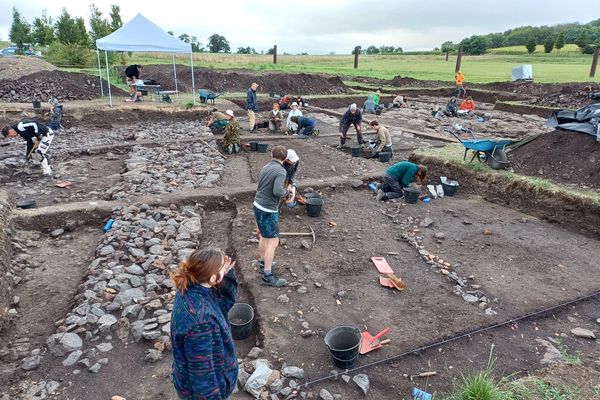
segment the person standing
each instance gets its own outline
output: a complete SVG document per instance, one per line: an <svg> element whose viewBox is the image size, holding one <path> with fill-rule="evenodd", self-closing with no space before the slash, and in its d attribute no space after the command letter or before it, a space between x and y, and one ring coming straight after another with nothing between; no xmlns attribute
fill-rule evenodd
<svg viewBox="0 0 600 400"><path fill-rule="evenodd" d="M362 114L360 110L358 110L357 106L354 102L349 108L343 115L340 121L339 129L340 135L340 145L336 146L340 150L345 144L347 137L347 133L350 127L350 126L354 126L357 134L357 140L359 145L364 143L362 135L361 125L362 119Z"/></svg>
<svg viewBox="0 0 600 400"><path fill-rule="evenodd" d="M402 161L390 166L384 173L381 179L382 186L378 190L376 198L378 200L387 200L403 197L403 188L408 188L413 181L421 185L423 184L426 177L427 169L424 165L414 163L407 161Z"/></svg>
<svg viewBox="0 0 600 400"><path fill-rule="evenodd" d="M249 129L251 132L255 130L255 114L258 110L256 91L258 87L258 83L253 82L247 92L247 97L245 105L249 121Z"/></svg>
<svg viewBox="0 0 600 400"><path fill-rule="evenodd" d="M390 153L390 158L393 152L391 136L388 129L384 126L379 124L378 120L373 120L370 124L373 130L375 130L377 143L374 149L374 153L371 157L377 157L380 153L385 152Z"/></svg>
<svg viewBox="0 0 600 400"><path fill-rule="evenodd" d="M287 118L286 127L288 134L293 134L298 128L297 123L292 121L292 117L300 117L303 115L296 102L291 103L291 109L288 114Z"/></svg>
<svg viewBox="0 0 600 400"><path fill-rule="evenodd" d="M50 105L50 110L49 115L50 117L48 127L56 132L62 128L61 124L62 116L63 105L60 104L57 98L52 97L47 101Z"/></svg>
<svg viewBox="0 0 600 400"><path fill-rule="evenodd" d="M52 176L52 170L49 164L48 158L46 154L54 137L54 131L45 125L33 119L23 119L14 125L2 127L1 134L6 138L13 138L19 135L27 142L25 161L32 160L40 162L44 175L48 176Z"/></svg>
<svg viewBox="0 0 600 400"><path fill-rule="evenodd" d="M464 88L464 84L465 76L460 70L456 72L455 77L456 92L455 96L459 98L460 98L464 95L466 95L466 91Z"/></svg>
<svg viewBox="0 0 600 400"><path fill-rule="evenodd" d="M218 249L206 248L201 250L196 250L185 260L181 262L177 270L171 277L177 289L171 316L170 328L173 359L172 366L172 380L180 399L228 399L237 384L238 366L231 330L227 315L236 300L238 285L234 271L235 262Z"/></svg>
<svg viewBox="0 0 600 400"><path fill-rule="evenodd" d="M259 172L257 190L253 204L253 209L255 218L259 232L259 251L260 255L259 262L260 271L262 275L262 281L267 285L277 287L285 286L287 283L286 279L276 277L272 270L275 253L279 243L279 214L278 207L281 199L288 196L288 191L285 186L286 175L286 171L282 164L287 156L287 150L285 147L278 145L271 150L272 159Z"/></svg>

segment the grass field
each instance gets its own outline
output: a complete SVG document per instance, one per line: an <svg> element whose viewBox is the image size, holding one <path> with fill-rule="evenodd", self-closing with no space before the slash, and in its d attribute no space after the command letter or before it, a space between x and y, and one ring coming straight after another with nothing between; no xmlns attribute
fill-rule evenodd
<svg viewBox="0 0 600 400"><path fill-rule="evenodd" d="M361 55L358 69L353 69L353 55L319 56L279 56L277 65L272 64L272 55L250 55L198 53L193 55L195 66L219 69L246 69L258 72L279 71L292 72L321 73L344 76L363 76L390 79L397 75L419 79L430 80L452 81L454 76L455 56L446 61L444 55ZM588 78L592 57L569 51L548 54L540 53L515 55L507 54L489 54L481 56L463 56L462 69L468 82L484 83L510 80L512 67L524 64L532 64L535 82L561 82L592 81ZM133 53L128 63L151 64L171 62L171 54ZM176 62L189 65L189 57L179 56ZM593 81L599 81L600 72Z"/></svg>

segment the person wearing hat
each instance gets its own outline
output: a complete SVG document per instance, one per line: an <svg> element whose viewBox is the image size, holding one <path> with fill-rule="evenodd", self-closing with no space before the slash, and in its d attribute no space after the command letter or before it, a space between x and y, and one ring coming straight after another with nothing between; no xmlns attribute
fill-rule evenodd
<svg viewBox="0 0 600 400"><path fill-rule="evenodd" d="M301 117L302 115L302 111L298 108L298 103L294 102L291 105L291 109L289 113L288 112L286 127L288 134L292 134L296 132L298 128L298 127L297 123L292 121L292 117Z"/></svg>
<svg viewBox="0 0 600 400"><path fill-rule="evenodd" d="M253 82L247 92L247 97L245 105L245 110L246 108L249 121L249 129L251 132L255 130L255 112L258 112L258 107L257 100L256 91L259 85Z"/></svg>
<svg viewBox="0 0 600 400"><path fill-rule="evenodd" d="M354 102L349 108L343 115L340 121L339 129L340 135L340 145L336 146L340 150L345 144L347 137L347 133L350 127L350 126L354 126L357 134L357 140L359 145L364 143L362 135L361 123L362 121L362 114L360 110L358 110L357 106Z"/></svg>
<svg viewBox="0 0 600 400"><path fill-rule="evenodd" d="M210 117L207 123L207 125L210 129L215 130L222 133L227 125L231 116L228 115L217 110L217 108L213 108L210 114Z"/></svg>
<svg viewBox="0 0 600 400"><path fill-rule="evenodd" d="M286 158L283 162L283 166L286 171L286 176L285 183L287 187L289 194L288 198L285 202L289 205L294 205L296 196L297 188L297 181L295 176L299 166L299 157L296 152L292 149L287 149L287 154Z"/></svg>
<svg viewBox="0 0 600 400"><path fill-rule="evenodd" d="M227 118L228 118L228 122L225 128L223 139L223 144L225 151L229 154L236 153L240 151L240 128L239 123L235 120L233 111L228 109L225 113Z"/></svg>
<svg viewBox="0 0 600 400"><path fill-rule="evenodd" d="M13 125L6 126L0 131L4 138L14 138L18 135L25 139L27 144L25 160L33 160L40 162L44 175L48 176L52 176L52 170L49 164L48 158L46 154L54 137L54 131L45 125L33 119L24 119Z"/></svg>

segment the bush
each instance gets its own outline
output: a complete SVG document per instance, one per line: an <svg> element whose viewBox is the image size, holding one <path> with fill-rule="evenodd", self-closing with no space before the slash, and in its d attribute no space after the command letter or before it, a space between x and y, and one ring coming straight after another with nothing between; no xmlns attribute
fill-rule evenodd
<svg viewBox="0 0 600 400"><path fill-rule="evenodd" d="M58 42L54 42L49 46L46 59L52 64L63 67L79 67L83 68L93 66L94 52L85 46L73 44L67 45Z"/></svg>

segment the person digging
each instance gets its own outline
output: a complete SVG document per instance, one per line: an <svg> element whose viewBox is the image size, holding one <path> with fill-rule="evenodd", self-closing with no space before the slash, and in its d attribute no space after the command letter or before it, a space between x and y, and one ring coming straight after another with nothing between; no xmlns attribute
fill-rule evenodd
<svg viewBox="0 0 600 400"><path fill-rule="evenodd" d="M287 157L287 149L282 146L275 146L271 151L272 158L261 170L258 177L258 182L257 189L253 204L253 208L255 219L259 232L259 266L263 283L270 286L279 287L285 286L287 283L286 279L276 277L273 272L272 268L275 264L273 261L279 242L279 215L278 206L281 199L288 197L288 191L285 186L286 171L282 164Z"/></svg>
<svg viewBox="0 0 600 400"><path fill-rule="evenodd" d="M224 149L227 154L231 154L236 153L240 151L240 128L239 123L235 120L233 110L227 110L225 114L228 119L228 123L225 127L223 139L223 145Z"/></svg>
<svg viewBox="0 0 600 400"><path fill-rule="evenodd" d="M286 171L285 185L287 188L289 194L285 201L285 202L289 207L293 207L297 204L296 201L297 194L297 181L295 176L297 172L299 165L299 157L297 153L292 149L287 149L287 155L282 165Z"/></svg>
<svg viewBox="0 0 600 400"><path fill-rule="evenodd" d="M403 189L409 187L413 181L414 182L419 185L423 184L425 180L427 172L426 166L406 161L402 161L391 166L386 170L381 178L381 186L377 191L376 200L389 200L403 197Z"/></svg>
<svg viewBox="0 0 600 400"><path fill-rule="evenodd" d="M44 176L52 177L52 170L49 164L48 158L46 154L54 137L54 131L45 125L33 119L24 119L11 126L6 126L2 128L1 133L4 138L15 138L17 135L22 137L27 142L25 162L32 160L40 162Z"/></svg>
<svg viewBox="0 0 600 400"><path fill-rule="evenodd" d="M344 146L347 138L347 133L350 127L350 126L354 126L356 131L358 144L360 145L364 143L362 135L361 123L362 121L362 114L360 110L358 110L357 106L354 102L349 108L343 115L340 121L339 129L340 135L340 144L336 147L340 149Z"/></svg>
<svg viewBox="0 0 600 400"><path fill-rule="evenodd" d="M228 124L231 116L225 113L219 111L215 108L213 108L210 114L210 117L207 123L207 127L219 133L224 133L224 129Z"/></svg>
<svg viewBox="0 0 600 400"><path fill-rule="evenodd" d="M375 158L379 156L380 153L385 152L390 153L390 158L393 152L391 136L388 129L382 125L380 125L378 121L375 120L370 123L371 128L375 131L376 137L376 144L372 154L370 158Z"/></svg>

